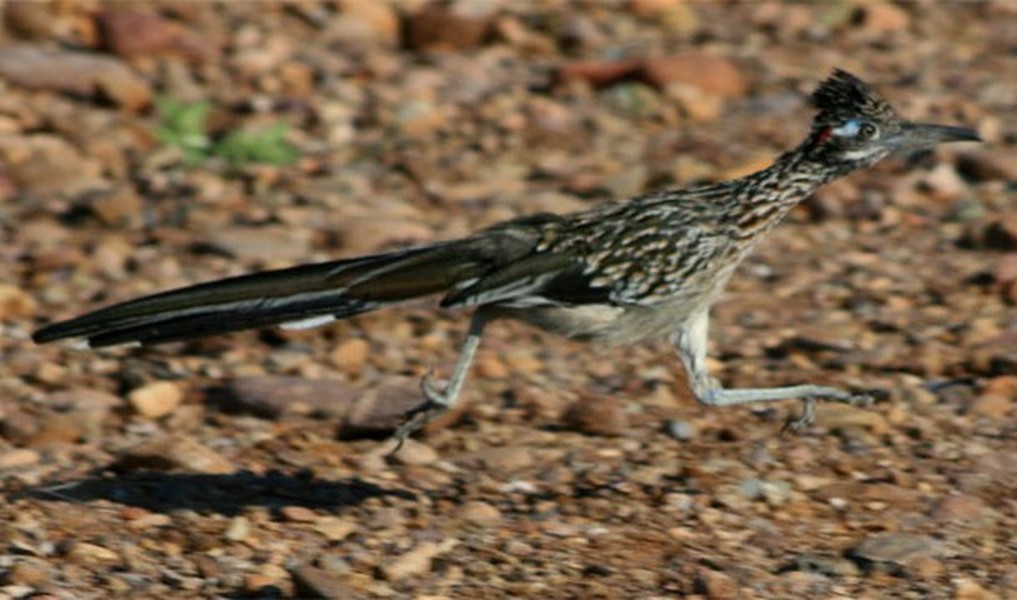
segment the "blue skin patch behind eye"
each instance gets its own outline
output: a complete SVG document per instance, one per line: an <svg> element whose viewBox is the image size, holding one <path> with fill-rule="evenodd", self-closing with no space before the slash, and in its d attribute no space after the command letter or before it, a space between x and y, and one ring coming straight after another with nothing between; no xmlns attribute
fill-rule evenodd
<svg viewBox="0 0 1017 600"><path fill-rule="evenodd" d="M861 119L850 119L842 126L832 130L832 134L839 137L853 137L858 134L861 126Z"/></svg>

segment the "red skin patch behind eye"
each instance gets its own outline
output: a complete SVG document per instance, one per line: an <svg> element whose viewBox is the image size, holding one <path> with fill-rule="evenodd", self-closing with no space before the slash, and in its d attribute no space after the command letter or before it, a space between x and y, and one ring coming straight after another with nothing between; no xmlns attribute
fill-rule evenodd
<svg viewBox="0 0 1017 600"><path fill-rule="evenodd" d="M826 127L820 131L818 135L818 139L819 143L824 144L829 141L833 134L833 127Z"/></svg>

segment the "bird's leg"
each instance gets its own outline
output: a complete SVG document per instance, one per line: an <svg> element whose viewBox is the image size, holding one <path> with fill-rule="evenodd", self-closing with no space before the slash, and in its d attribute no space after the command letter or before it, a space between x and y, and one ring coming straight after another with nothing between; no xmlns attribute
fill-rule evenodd
<svg viewBox="0 0 1017 600"><path fill-rule="evenodd" d="M836 388L809 384L770 388L723 389L709 375L706 363L707 335L709 319L708 311L703 311L677 331L673 340L686 371L689 386L697 401L708 406L723 407L784 400L801 400L804 406L802 416L786 422L785 429L797 431L811 424L814 419L816 399L824 399L852 405L869 405L874 399L871 394L850 392Z"/></svg>
<svg viewBox="0 0 1017 600"><path fill-rule="evenodd" d="M444 390L440 390L433 380L433 371L429 371L422 379L420 387L425 400L405 413L405 421L394 433L396 444L390 454L395 454L402 446L406 438L451 408L455 403L466 380L475 354L480 342L488 317L481 311L477 311L471 320L467 336L449 381Z"/></svg>

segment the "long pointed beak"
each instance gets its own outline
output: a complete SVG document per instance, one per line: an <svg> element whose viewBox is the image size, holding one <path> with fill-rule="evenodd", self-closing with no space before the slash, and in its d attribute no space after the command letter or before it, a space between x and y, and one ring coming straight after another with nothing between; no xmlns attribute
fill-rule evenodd
<svg viewBox="0 0 1017 600"><path fill-rule="evenodd" d="M909 149L926 147L942 143L968 141L982 141L979 135L973 130L967 128L924 123L906 123L897 136L897 146L903 149Z"/></svg>

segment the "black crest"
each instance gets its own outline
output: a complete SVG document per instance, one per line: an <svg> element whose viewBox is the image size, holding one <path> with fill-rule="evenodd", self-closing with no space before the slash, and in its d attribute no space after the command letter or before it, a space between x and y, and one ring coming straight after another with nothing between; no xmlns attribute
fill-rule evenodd
<svg viewBox="0 0 1017 600"><path fill-rule="evenodd" d="M831 77L822 82L811 97L812 103L819 111L814 122L818 125L836 125L848 118L862 116L881 122L893 121L898 118L891 106L871 87L860 79L844 70L836 69Z"/></svg>

